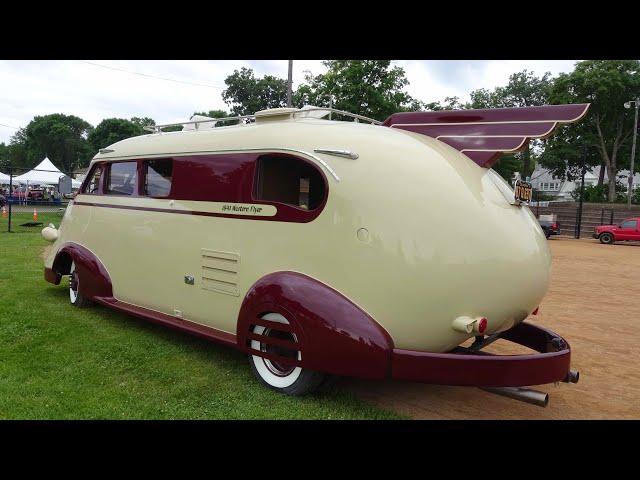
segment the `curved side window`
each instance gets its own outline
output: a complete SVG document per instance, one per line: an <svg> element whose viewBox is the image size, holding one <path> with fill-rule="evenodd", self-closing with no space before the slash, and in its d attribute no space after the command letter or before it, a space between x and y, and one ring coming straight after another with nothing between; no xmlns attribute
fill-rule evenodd
<svg viewBox="0 0 640 480"><path fill-rule="evenodd" d="M100 179L102 178L103 166L104 165L98 164L93 167L88 175L87 174L88 181L83 188L82 193L87 194L99 194L100 188Z"/></svg>
<svg viewBox="0 0 640 480"><path fill-rule="evenodd" d="M323 204L327 193L326 181L318 169L309 163L295 157L282 155L263 155L258 160L255 187L255 199L259 201L268 201L281 203L305 210L314 210Z"/></svg>

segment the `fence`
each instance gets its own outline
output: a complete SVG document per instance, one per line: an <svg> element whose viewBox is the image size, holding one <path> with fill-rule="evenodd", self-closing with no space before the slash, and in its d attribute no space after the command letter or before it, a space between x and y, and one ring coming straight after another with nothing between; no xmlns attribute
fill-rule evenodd
<svg viewBox="0 0 640 480"><path fill-rule="evenodd" d="M595 226L606 224L618 224L626 218L640 216L640 206L634 205L629 209L627 205L619 204L605 204L583 203L582 210L582 214L580 217L579 203L575 202L549 202L544 207L541 201L541 205L533 205L530 207L533 213L537 216L544 214L555 214L560 225L561 231L561 235L590 238L594 230Z"/></svg>

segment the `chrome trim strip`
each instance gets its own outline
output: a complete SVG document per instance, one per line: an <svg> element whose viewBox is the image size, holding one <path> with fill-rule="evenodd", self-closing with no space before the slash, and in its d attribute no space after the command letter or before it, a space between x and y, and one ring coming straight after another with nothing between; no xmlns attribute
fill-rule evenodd
<svg viewBox="0 0 640 480"><path fill-rule="evenodd" d="M334 149L314 149L314 152L341 157L348 158L355 160L359 158L359 155L356 153L348 150Z"/></svg>
<svg viewBox="0 0 640 480"><path fill-rule="evenodd" d="M279 147L266 147L264 148L245 148L218 150L197 151L177 152L168 152L148 154L141 153L136 155L104 157L94 157L91 161L116 160L123 160L145 158L150 158L172 156L180 156L204 154L233 153L244 152L265 152L265 153L282 151L285 152L292 152L302 154L316 161L324 167L334 178L338 183L341 180L337 174L325 161L313 154L303 150Z"/></svg>

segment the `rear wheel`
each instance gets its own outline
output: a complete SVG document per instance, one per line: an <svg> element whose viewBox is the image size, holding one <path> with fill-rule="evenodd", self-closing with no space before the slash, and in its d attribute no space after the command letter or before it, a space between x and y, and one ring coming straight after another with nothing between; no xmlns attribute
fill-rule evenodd
<svg viewBox="0 0 640 480"><path fill-rule="evenodd" d="M325 374L294 366L287 363L265 358L255 355L250 355L249 358L252 371L263 384L276 391L290 395L302 395L317 390L325 379ZM286 358L302 360L302 352L256 340L251 340L251 349ZM252 330L254 334L298 343L295 333L265 327L260 325L255 325ZM289 325L289 321L282 315L275 313L269 313L261 317L265 320Z"/></svg>
<svg viewBox="0 0 640 480"><path fill-rule="evenodd" d="M79 291L79 286L80 282L78 274L75 268L75 262L72 261L70 269L69 280L69 292L70 300L71 304L79 308L85 308L91 305L93 303L82 295Z"/></svg>
<svg viewBox="0 0 640 480"><path fill-rule="evenodd" d="M614 242L614 238L612 234L610 233L604 233L600 235L599 239L601 243L606 244L613 244Z"/></svg>

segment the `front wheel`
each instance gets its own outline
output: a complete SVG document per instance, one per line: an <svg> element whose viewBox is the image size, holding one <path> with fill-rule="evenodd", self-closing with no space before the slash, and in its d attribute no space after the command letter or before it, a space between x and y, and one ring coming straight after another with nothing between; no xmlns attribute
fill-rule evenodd
<svg viewBox="0 0 640 480"><path fill-rule="evenodd" d="M604 233L600 235L599 239L602 244L613 244L614 242L614 238L612 234L610 233Z"/></svg>
<svg viewBox="0 0 640 480"><path fill-rule="evenodd" d="M276 391L290 395L301 395L313 392L321 386L325 379L325 374L254 355L250 355L249 360L252 371L263 384ZM256 340L251 340L251 348L257 350L282 357L302 360L302 352ZM258 325L255 325L252 330L252 334L298 343L296 334ZM268 313L261 318L277 323L289 324L288 320L282 315L275 313Z"/></svg>
<svg viewBox="0 0 640 480"><path fill-rule="evenodd" d="M93 303L91 301L82 295L79 291L79 286L80 282L78 274L75 268L75 262L72 261L70 269L69 280L69 295L71 304L76 307L81 308L85 308L91 305Z"/></svg>

